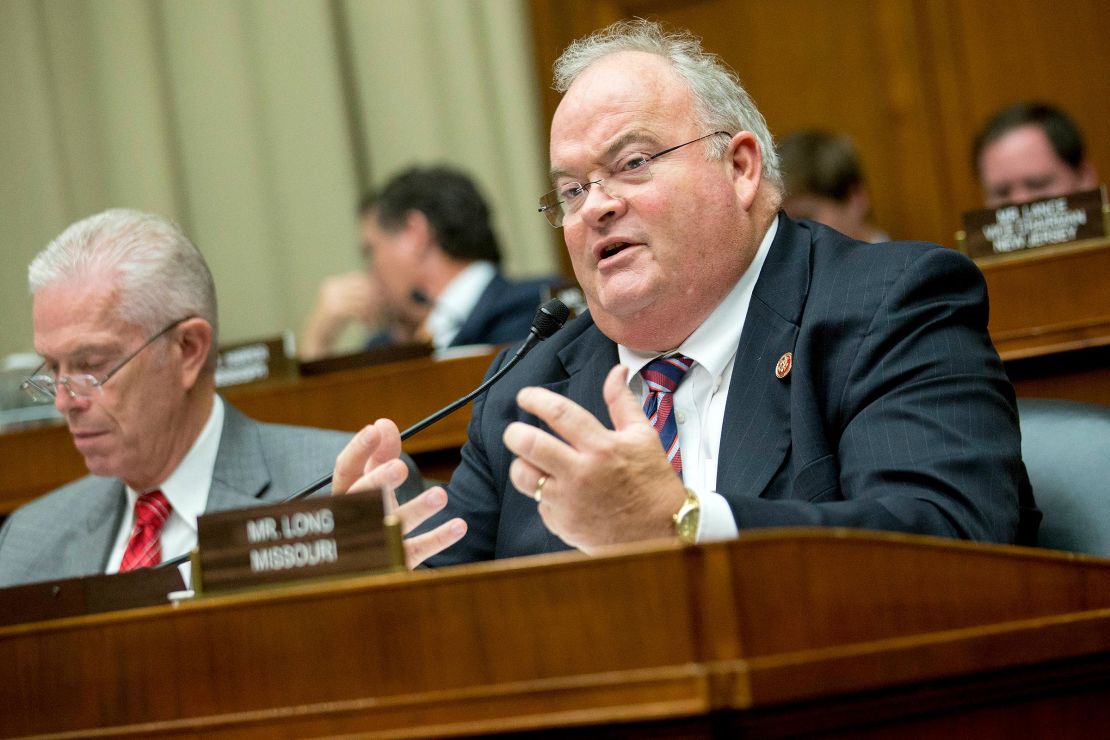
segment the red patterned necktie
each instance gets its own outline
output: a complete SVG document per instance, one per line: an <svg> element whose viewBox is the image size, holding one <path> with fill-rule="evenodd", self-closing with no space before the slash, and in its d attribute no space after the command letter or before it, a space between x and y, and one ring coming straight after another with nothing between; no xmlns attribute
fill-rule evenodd
<svg viewBox="0 0 1110 740"><path fill-rule="evenodd" d="M123 572L159 564L162 558L160 536L164 525L172 510L170 505L164 494L159 489L139 496L135 504L133 529L118 571Z"/></svg>
<svg viewBox="0 0 1110 740"><path fill-rule="evenodd" d="M676 354L671 356L654 360L647 364L640 372L648 391L643 408L651 424L659 434L663 447L674 470L681 475L682 462L676 423L673 417L673 393L694 363L690 358L680 354Z"/></svg>

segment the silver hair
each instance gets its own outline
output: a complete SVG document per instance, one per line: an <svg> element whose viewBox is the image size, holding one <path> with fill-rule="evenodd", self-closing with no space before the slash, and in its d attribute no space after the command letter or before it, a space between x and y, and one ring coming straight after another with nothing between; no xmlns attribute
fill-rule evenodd
<svg viewBox="0 0 1110 740"><path fill-rule="evenodd" d="M173 321L191 316L203 318L214 328L209 365L215 360L218 331L217 302L214 281L203 256L177 224L161 216L128 209L110 209L72 224L35 257L28 269L29 288L32 296L47 285L66 280L106 276L114 280L120 293L116 308L116 318L140 327L148 334L154 334Z"/></svg>
<svg viewBox="0 0 1110 740"><path fill-rule="evenodd" d="M696 114L705 131L723 130L731 132L750 131L758 140L762 156L762 175L781 194L783 188L778 156L766 121L747 92L742 86L736 73L715 55L704 51L699 38L686 31L667 32L656 22L639 18L619 21L586 37L574 41L565 49L554 64L554 90L564 94L580 74L600 59L615 53L630 51L644 52L661 56L669 62L676 73L686 81L694 97ZM728 143L721 137L714 137L706 147L711 157L722 157Z"/></svg>

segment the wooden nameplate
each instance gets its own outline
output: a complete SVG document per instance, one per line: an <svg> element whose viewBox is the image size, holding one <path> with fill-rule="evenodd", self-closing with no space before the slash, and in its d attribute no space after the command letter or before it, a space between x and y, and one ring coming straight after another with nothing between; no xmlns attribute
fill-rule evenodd
<svg viewBox="0 0 1110 740"><path fill-rule="evenodd" d="M197 595L334 576L403 570L405 564L400 524L396 517L385 515L382 495L378 490L364 493L326 497L315 497L293 502L207 514L198 518L198 547L193 556L193 588Z"/></svg>
<svg viewBox="0 0 1110 740"><path fill-rule="evenodd" d="M958 245L961 251L973 258L979 258L1005 255L1051 245L1106 237L1110 218L1105 186L1094 189L1030 202L968 212L963 214L964 229L956 235Z"/></svg>
<svg viewBox="0 0 1110 740"><path fill-rule="evenodd" d="M287 354L286 347L289 343L286 338L279 336L270 338L221 346L218 353L218 362L216 372L216 386L220 388L269 380L295 378L298 374L298 364Z"/></svg>

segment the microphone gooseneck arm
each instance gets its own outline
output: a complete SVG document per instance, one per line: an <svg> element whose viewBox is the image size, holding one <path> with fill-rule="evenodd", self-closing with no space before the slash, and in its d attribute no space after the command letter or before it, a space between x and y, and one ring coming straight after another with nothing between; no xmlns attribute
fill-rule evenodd
<svg viewBox="0 0 1110 740"><path fill-rule="evenodd" d="M557 299L552 299L539 307L533 319L528 337L509 360L475 390L404 430L399 436L402 442L457 410L484 392L508 372L537 344L551 336L563 326L569 315L569 310L566 305ZM333 476L329 473L287 498L283 502L298 500L314 493L331 483Z"/></svg>
<svg viewBox="0 0 1110 740"><path fill-rule="evenodd" d="M522 345L507 362L473 391L406 429L400 433L401 441L405 440L452 413L487 390L513 368L535 345L551 336L563 326L569 315L568 307L557 299L552 299L538 308L532 323L529 335ZM329 473L288 497L280 503L286 503L304 498L328 485L333 480L333 474ZM189 559L189 555L185 554L164 561L153 568L166 568L182 564Z"/></svg>

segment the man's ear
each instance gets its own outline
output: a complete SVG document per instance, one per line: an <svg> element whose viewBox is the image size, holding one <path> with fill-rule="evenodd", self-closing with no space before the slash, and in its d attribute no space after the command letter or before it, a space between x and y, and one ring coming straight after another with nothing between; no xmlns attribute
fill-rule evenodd
<svg viewBox="0 0 1110 740"><path fill-rule="evenodd" d="M729 144L727 154L735 190L743 210L749 210L753 207L762 177L763 158L758 140L751 132L743 131L733 136Z"/></svg>
<svg viewBox="0 0 1110 740"><path fill-rule="evenodd" d="M176 347L181 359L180 377L183 387L187 389L193 388L207 364L209 353L212 349L213 335L213 328L204 318L194 317L181 323L174 334Z"/></svg>
<svg viewBox="0 0 1110 740"><path fill-rule="evenodd" d="M861 185L857 185L852 188L847 199L847 203L855 220L861 223L866 219L871 209L869 196L865 188Z"/></svg>
<svg viewBox="0 0 1110 740"><path fill-rule="evenodd" d="M1096 188L1099 184L1097 172L1089 160L1084 160L1080 165L1078 169L1079 177L1079 190L1090 190Z"/></svg>
<svg viewBox="0 0 1110 740"><path fill-rule="evenodd" d="M404 227L406 247L413 250L417 257L424 257L430 249L436 246L434 231L425 214L419 210L413 209L406 214Z"/></svg>

